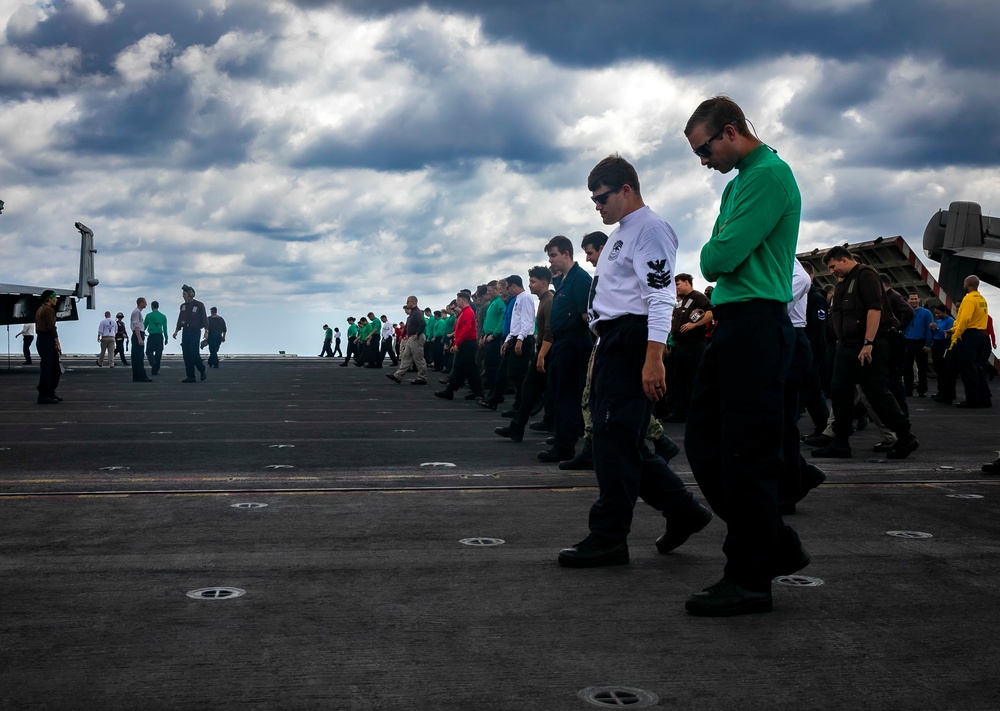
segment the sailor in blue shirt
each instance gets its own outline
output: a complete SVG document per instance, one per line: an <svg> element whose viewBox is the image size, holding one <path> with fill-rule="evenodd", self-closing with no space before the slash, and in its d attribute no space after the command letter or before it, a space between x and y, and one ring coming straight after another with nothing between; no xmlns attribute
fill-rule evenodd
<svg viewBox="0 0 1000 711"><path fill-rule="evenodd" d="M908 297L908 304L913 310L914 315L904 332L905 343L904 384L907 397L912 397L914 393L914 364L916 364L918 376L917 389L917 396L922 398L927 396L927 376L928 354L931 350L932 336L930 325L934 320L930 310L921 306L919 296L912 292Z"/></svg>
<svg viewBox="0 0 1000 711"><path fill-rule="evenodd" d="M937 395L946 399L954 399L955 395L954 389L955 381L954 374L949 372L946 356L951 337L950 332L954 325L954 319L943 304L933 306L935 319L929 327L931 334L931 355L938 383L938 391Z"/></svg>

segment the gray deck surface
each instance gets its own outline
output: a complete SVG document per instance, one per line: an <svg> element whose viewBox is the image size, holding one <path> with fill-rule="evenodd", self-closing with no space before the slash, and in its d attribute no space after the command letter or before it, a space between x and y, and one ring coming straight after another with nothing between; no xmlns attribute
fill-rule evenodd
<svg viewBox="0 0 1000 711"><path fill-rule="evenodd" d="M536 461L543 434L515 444L492 434L502 418L471 403L433 398L436 383L424 388L391 384L380 370L335 367L333 359L225 359L204 383L182 384L180 359L168 357L156 383L131 383L128 368L98 369L91 359L71 360L58 392L66 401L57 407L35 405L36 367L0 373L0 709L589 709L577 692L596 685L633 687L656 693L661 709L1000 709L1000 480L979 473L1000 447L1000 411L962 411L912 399L911 412L921 447L910 459L894 463L870 452L878 433L871 427L852 438L856 458L823 463L829 482L808 497L791 520L814 559L803 574L824 580L820 587L774 587L775 612L722 620L687 616L683 600L721 577L724 526L718 519L671 556L658 555L652 541L662 532L662 517L640 502L631 539L631 566L572 571L555 565L557 550L582 538L594 493L592 472L564 472ZM195 600L185 593L210 586L241 587L247 595L234 599ZM885 535L890 529L929 532L934 538L910 541ZM473 547L458 542L469 537L500 537L500 547ZM682 453L673 463L685 481L694 482ZM266 509L232 508L242 502L267 503ZM668 434L681 441L681 425L668 425Z"/></svg>

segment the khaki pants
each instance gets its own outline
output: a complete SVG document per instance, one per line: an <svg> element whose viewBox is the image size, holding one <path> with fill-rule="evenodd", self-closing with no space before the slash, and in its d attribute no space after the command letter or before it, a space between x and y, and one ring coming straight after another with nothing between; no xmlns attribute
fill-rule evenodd
<svg viewBox="0 0 1000 711"><path fill-rule="evenodd" d="M427 381L428 375L426 362L424 353L425 341L425 336L422 334L415 337L408 337L402 341L399 368L394 374L396 378L402 380L409 371L410 367L415 364L417 369L417 380Z"/></svg>
<svg viewBox="0 0 1000 711"><path fill-rule="evenodd" d="M108 361L110 367L114 368L114 358L116 341L114 336L101 338L101 351L98 360L98 365L103 365L105 353L107 353Z"/></svg>

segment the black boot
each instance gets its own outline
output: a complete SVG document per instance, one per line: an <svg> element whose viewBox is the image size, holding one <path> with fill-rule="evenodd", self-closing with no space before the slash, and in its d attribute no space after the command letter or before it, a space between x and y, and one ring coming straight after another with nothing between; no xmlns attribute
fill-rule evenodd
<svg viewBox="0 0 1000 711"><path fill-rule="evenodd" d="M593 449L592 438L584 438L583 446L580 453L570 460L560 462L558 465L561 470L594 470Z"/></svg>

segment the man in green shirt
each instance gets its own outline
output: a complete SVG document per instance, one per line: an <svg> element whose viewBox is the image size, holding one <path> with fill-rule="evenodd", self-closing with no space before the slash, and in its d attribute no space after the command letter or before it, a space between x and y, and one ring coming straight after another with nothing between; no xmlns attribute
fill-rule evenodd
<svg viewBox="0 0 1000 711"><path fill-rule="evenodd" d="M703 166L726 174L736 168L738 175L726 186L711 238L701 251L701 271L707 280L717 282L712 297L714 317L718 322L693 384L684 445L694 475L706 499L728 528L723 549L727 560L722 580L689 598L685 608L695 615L722 616L771 611L771 579L793 573L808 565L809 559L795 532L784 523L778 509L778 474L782 470L783 390L796 336L787 313L801 210L800 193L790 168L749 130L743 111L728 97L720 96L702 102L688 121L684 133Z"/></svg>
<svg viewBox="0 0 1000 711"><path fill-rule="evenodd" d="M488 393L492 391L496 382L497 370L501 360L501 348L503 341L503 324L506 305L500 294L497 281L493 280L487 284L487 299L479 306L486 311L483 323L483 329L480 335L480 344L483 351L484 391Z"/></svg>
<svg viewBox="0 0 1000 711"><path fill-rule="evenodd" d="M318 357L333 357L334 355L332 347L333 335L333 330L326 324L323 325L324 333L324 340L322 350Z"/></svg>
<svg viewBox="0 0 1000 711"><path fill-rule="evenodd" d="M146 334L146 353L150 366L152 375L157 375L160 368L164 345L169 339L167 328L167 319L158 309L158 301L151 301L151 310L144 318L143 324Z"/></svg>
<svg viewBox="0 0 1000 711"><path fill-rule="evenodd" d="M348 343L344 362L340 364L340 367L346 367L349 365L352 355L356 357L358 343L359 329L355 322L357 320L353 317L347 317L348 324L347 337Z"/></svg>

